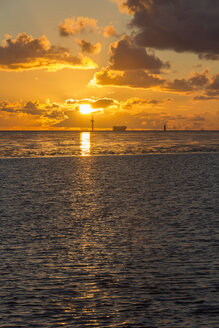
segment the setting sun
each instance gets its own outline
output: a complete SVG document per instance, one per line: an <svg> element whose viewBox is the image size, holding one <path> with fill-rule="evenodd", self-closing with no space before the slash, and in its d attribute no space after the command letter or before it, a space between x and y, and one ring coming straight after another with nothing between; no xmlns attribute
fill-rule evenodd
<svg viewBox="0 0 219 328"><path fill-rule="evenodd" d="M80 113L83 114L89 114L94 112L96 110L94 109L88 104L81 104L80 107Z"/></svg>

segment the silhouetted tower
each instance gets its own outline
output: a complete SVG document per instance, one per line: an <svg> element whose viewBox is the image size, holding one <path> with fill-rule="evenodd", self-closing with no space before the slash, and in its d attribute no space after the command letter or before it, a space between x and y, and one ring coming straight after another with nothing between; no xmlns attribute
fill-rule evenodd
<svg viewBox="0 0 219 328"><path fill-rule="evenodd" d="M92 133L94 130L94 122L93 113L92 115L92 120L91 118L92 128Z"/></svg>
<svg viewBox="0 0 219 328"><path fill-rule="evenodd" d="M165 123L164 125L164 131L168 130L167 129L167 127Z"/></svg>

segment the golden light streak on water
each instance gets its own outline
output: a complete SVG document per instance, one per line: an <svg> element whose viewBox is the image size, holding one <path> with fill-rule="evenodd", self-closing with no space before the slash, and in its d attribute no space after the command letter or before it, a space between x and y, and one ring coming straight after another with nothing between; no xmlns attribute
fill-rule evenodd
<svg viewBox="0 0 219 328"><path fill-rule="evenodd" d="M90 132L81 132L80 137L80 146L81 156L89 156L90 154L90 147L91 149L90 140Z"/></svg>

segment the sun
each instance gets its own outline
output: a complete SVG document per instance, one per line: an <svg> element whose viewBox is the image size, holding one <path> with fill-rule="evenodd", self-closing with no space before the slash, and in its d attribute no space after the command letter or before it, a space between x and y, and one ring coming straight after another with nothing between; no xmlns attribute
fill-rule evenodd
<svg viewBox="0 0 219 328"><path fill-rule="evenodd" d="M81 104L80 107L80 113L83 114L89 114L94 112L95 110L88 104Z"/></svg>

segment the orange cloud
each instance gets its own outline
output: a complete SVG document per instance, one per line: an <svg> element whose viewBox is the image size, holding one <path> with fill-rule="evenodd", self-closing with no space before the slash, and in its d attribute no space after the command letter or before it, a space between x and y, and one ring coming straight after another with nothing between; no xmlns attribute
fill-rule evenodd
<svg viewBox="0 0 219 328"><path fill-rule="evenodd" d="M133 108L138 107L142 108L143 107L147 106L148 107L157 106L171 101L171 99L157 100L159 99L150 99L134 98L130 98L123 102L122 104L122 108L128 110L133 110Z"/></svg>
<svg viewBox="0 0 219 328"><path fill-rule="evenodd" d="M108 38L109 37L113 37L118 36L118 35L114 26L112 25L107 25L109 26L105 26L104 31L104 36Z"/></svg>
<svg viewBox="0 0 219 328"><path fill-rule="evenodd" d="M40 69L45 68L50 71L54 71L65 68L78 69L92 69L98 66L89 58L81 55L77 56L71 55L68 49L63 47L52 45L50 43L46 36L44 35L39 38L33 38L33 36L23 33L18 35L16 39L8 39L4 41L4 45L0 47L0 70L13 70L17 71L35 69Z"/></svg>
<svg viewBox="0 0 219 328"><path fill-rule="evenodd" d="M212 97L217 97L219 94L219 75L217 75L212 79L209 74L209 70L207 69L200 73L192 72L188 78L169 80L163 79L161 75L148 73L149 71L141 69L118 70L112 69L111 70L111 66L103 68L99 72L95 73L93 80L90 81L89 85L92 86L120 86L132 88L146 89L151 88L155 88L160 91L164 92L181 93L188 94L196 92L205 90L205 96ZM205 100L198 97L194 97L195 100ZM124 67L128 67L127 62ZM208 99L205 97L206 101Z"/></svg>
<svg viewBox="0 0 219 328"><path fill-rule="evenodd" d="M161 78L151 74L143 70L118 71L113 71L108 68L104 68L99 72L95 73L94 78L90 83L90 86L102 86L106 85L117 86L121 86L135 88L146 88L144 89L156 87L162 85L165 81L165 80Z"/></svg>
<svg viewBox="0 0 219 328"><path fill-rule="evenodd" d="M133 110L135 113L135 108L137 107L141 107L141 108L157 106L172 101L172 99L157 99L153 98L153 99L148 98L148 99L134 97L132 98L128 98L127 100L119 101L116 100L112 98L110 98L104 97L106 98L88 99L79 99L81 100L73 99L68 99L65 103L71 107L68 108L76 109L76 111L80 104L88 104L94 109L111 109L114 111L119 109L126 110Z"/></svg>
<svg viewBox="0 0 219 328"><path fill-rule="evenodd" d="M83 99L79 100L73 99L69 99L64 102L68 105L73 105L73 108L78 108L78 106L84 104L88 104L94 109L104 109L109 108L113 106L117 106L118 104L119 103L115 100L111 98L100 98L96 99Z"/></svg>
<svg viewBox="0 0 219 328"><path fill-rule="evenodd" d="M79 34L82 32L87 31L92 33L98 30L97 21L97 20L92 18L79 16L80 17L66 18L64 21L64 22L59 25L59 29L61 37L62 36L66 36Z"/></svg>
<svg viewBox="0 0 219 328"><path fill-rule="evenodd" d="M118 7L120 11L120 12L130 14L132 13L132 10L126 6L126 2L125 4L124 0L110 0L113 2L117 3Z"/></svg>
<svg viewBox="0 0 219 328"><path fill-rule="evenodd" d="M92 54L96 54L100 53L101 49L101 43L96 43L96 45L94 45L88 41L83 39L84 40L76 40L77 44L81 47L82 53L86 53L91 55Z"/></svg>
<svg viewBox="0 0 219 328"><path fill-rule="evenodd" d="M68 118L68 114L70 110L65 104L60 105L56 103L52 103L48 100L45 102L41 102L37 100L32 100L25 103L20 102L12 103L5 101L0 102L0 117L4 118L8 117L8 119L16 118L24 122L28 119L39 127L45 128L46 127L50 128L62 121Z"/></svg>
<svg viewBox="0 0 219 328"><path fill-rule="evenodd" d="M61 106L55 103L51 103L49 100L46 102L40 102L37 100L32 100L25 103L18 102L14 103L11 103L7 101L4 101L0 102L0 112L16 113L21 114L26 114L36 116L40 116L42 115L46 117L55 116L55 112L57 117L58 116L59 116L67 109L63 106Z"/></svg>

